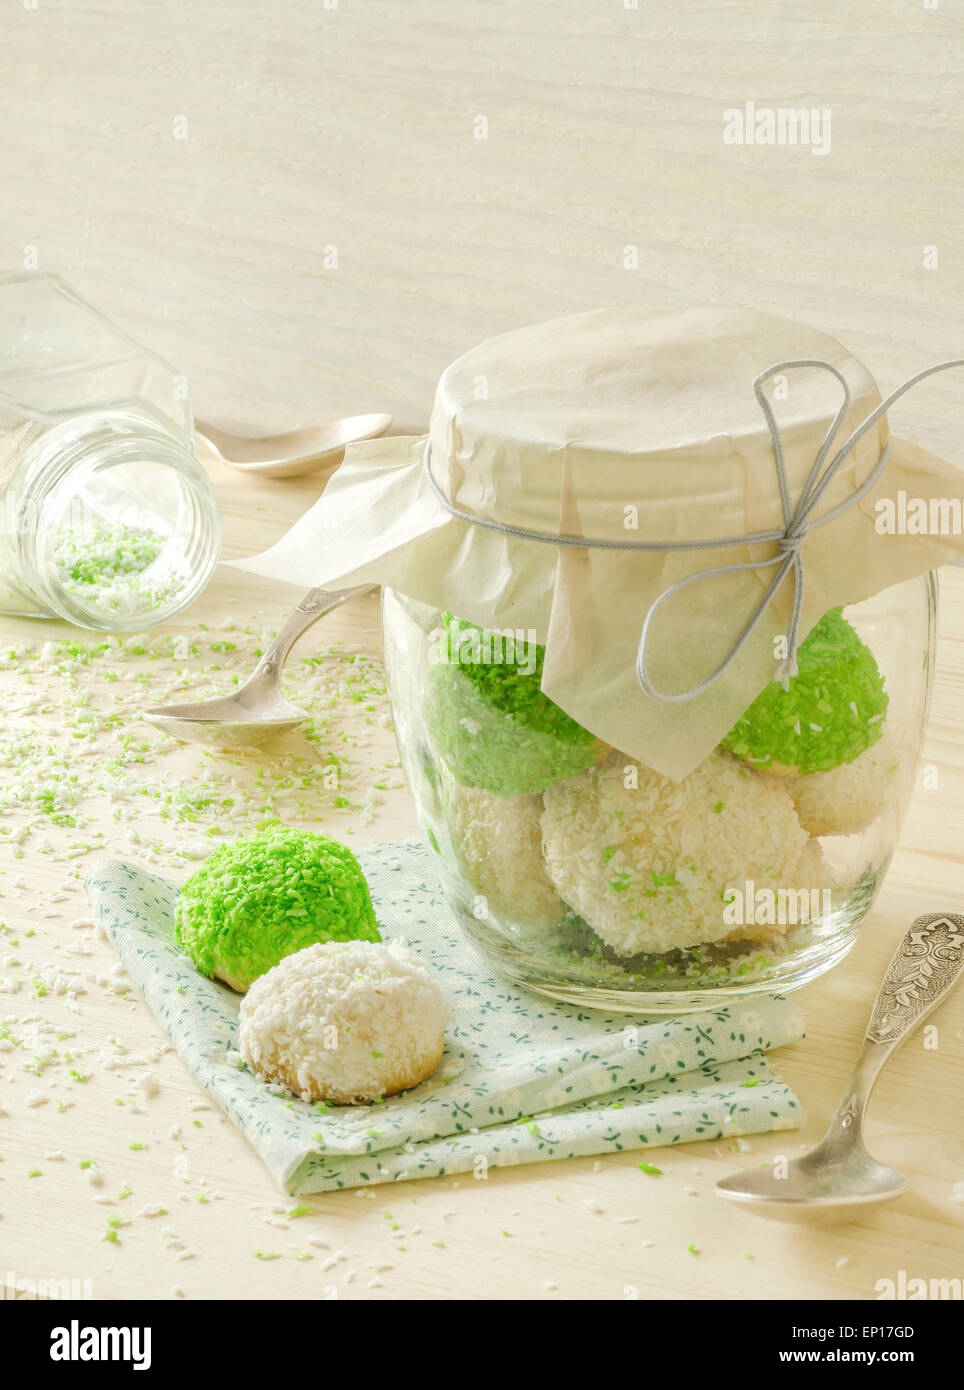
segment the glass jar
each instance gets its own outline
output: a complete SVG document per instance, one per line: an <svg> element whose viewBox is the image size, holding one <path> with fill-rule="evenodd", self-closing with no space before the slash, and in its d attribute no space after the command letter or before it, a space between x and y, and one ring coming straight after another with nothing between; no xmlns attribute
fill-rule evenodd
<svg viewBox="0 0 964 1390"><path fill-rule="evenodd" d="M55 275L0 276L0 492L4 504L0 545L0 612L62 618L84 627L114 632L136 631L169 618L187 606L204 588L218 562L222 521L213 489L195 454L192 410L185 380L172 367L107 321Z"/></svg>
<svg viewBox="0 0 964 1390"><path fill-rule="evenodd" d="M636 1012L679 1012L720 1006L747 994L795 989L830 968L848 952L880 886L898 838L911 791L929 703L937 585L929 576L908 580L854 606L827 612L799 649L799 673L785 690L775 683L764 690L716 751L678 784L657 775L583 729L539 691L542 650L524 634L493 634L387 589L383 601L386 663L394 720L405 773L451 909L479 952L509 979L557 1000Z"/></svg>

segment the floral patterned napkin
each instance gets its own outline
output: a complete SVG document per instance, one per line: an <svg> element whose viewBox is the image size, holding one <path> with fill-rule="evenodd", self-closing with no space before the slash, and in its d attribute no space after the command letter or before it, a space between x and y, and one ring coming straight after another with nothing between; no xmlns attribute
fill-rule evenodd
<svg viewBox="0 0 964 1390"><path fill-rule="evenodd" d="M100 864L87 876L87 893L122 961L184 1061L256 1149L280 1187L292 1195L611 1151L657 1148L661 1145L797 1127L803 1118L795 1095L771 1071L763 1053L804 1036L800 1012L783 998L762 995L730 1008L649 1023L553 1003L518 990L495 976L464 941L435 884L432 855L418 843L383 844L359 853L384 937L405 939L438 976L454 1010L443 1061L434 1076L411 1091L368 1107L317 1108L270 1088L245 1069L236 1050L239 996L199 974L172 937L175 885L119 860Z"/></svg>

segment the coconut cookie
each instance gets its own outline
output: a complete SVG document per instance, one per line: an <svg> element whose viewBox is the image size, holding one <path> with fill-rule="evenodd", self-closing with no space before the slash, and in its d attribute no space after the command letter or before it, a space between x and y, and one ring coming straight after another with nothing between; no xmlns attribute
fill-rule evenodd
<svg viewBox="0 0 964 1390"><path fill-rule="evenodd" d="M504 798L537 793L547 786L587 768L609 749L556 705L540 689L546 648L531 642L522 652L502 636L444 613L444 629L439 660L432 662L429 681L429 720L434 742L456 780L464 786L482 788Z"/></svg>
<svg viewBox="0 0 964 1390"><path fill-rule="evenodd" d="M347 847L324 835L278 826L220 847L186 883L178 900L175 918L175 936L202 974L220 979L241 993L285 956L316 942L357 939L376 941L380 939L366 881L356 858Z"/></svg>
<svg viewBox="0 0 964 1390"><path fill-rule="evenodd" d="M863 831L888 805L895 787L899 765L892 738L886 734L880 742L851 762L834 769L788 780L787 785L802 825L813 836L848 835Z"/></svg>
<svg viewBox="0 0 964 1390"><path fill-rule="evenodd" d="M432 1074L441 1059L450 1009L440 988L412 951L400 945L357 941L317 944L294 953L256 980L240 1005L239 1050L244 1061L265 1080L282 1085L306 1101L326 1101L339 1105L366 1103L415 1086Z"/></svg>
<svg viewBox="0 0 964 1390"><path fill-rule="evenodd" d="M734 934L733 924L724 917L724 894L752 880L785 889L811 888L812 864L803 857L809 843L784 781L758 775L730 756L715 751L686 778L676 783L616 753L600 765L546 791L542 824L546 869L559 894L618 955L626 958L641 952L659 953L721 940Z"/></svg>
<svg viewBox="0 0 964 1390"><path fill-rule="evenodd" d="M758 770L778 775L796 776L828 771L857 758L880 739L889 700L875 659L838 607L823 615L798 650L798 674L790 679L786 692L777 681L765 687L720 745Z"/></svg>
<svg viewBox="0 0 964 1390"><path fill-rule="evenodd" d="M808 896L803 904L798 902L793 909L796 915L794 924L816 921L823 915L824 904L829 901L824 896L824 890L833 891L834 884L818 840L810 838L794 870L794 880L788 887L798 894L804 891ZM745 921L731 930L725 941L734 943L763 944L786 933L789 923L761 921ZM785 900L784 915L789 917L789 908Z"/></svg>
<svg viewBox="0 0 964 1390"><path fill-rule="evenodd" d="M543 860L541 821L544 800L539 795L526 795L502 799L483 789L455 786L451 788L448 805L454 847L466 877L478 893L485 897L493 914L520 925L546 927L557 925L564 919L567 910L548 877Z"/></svg>

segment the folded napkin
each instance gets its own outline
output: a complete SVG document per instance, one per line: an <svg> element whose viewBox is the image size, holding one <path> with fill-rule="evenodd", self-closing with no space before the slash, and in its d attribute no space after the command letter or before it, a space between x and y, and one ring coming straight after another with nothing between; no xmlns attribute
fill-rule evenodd
<svg viewBox="0 0 964 1390"><path fill-rule="evenodd" d="M802 1121L796 1096L769 1070L764 1051L804 1036L800 1013L783 998L761 995L725 1009L651 1022L555 1004L516 989L491 973L465 942L436 886L432 855L417 842L375 846L358 854L384 937L405 940L438 977L454 1010L442 1063L431 1079L404 1094L371 1106L319 1108L289 1097L247 1072L236 1051L239 995L197 973L172 936L176 886L123 861L101 863L87 876L86 891L125 967L179 1053L202 1086L236 1123L284 1190L293 1195L559 1158L794 1128Z"/></svg>

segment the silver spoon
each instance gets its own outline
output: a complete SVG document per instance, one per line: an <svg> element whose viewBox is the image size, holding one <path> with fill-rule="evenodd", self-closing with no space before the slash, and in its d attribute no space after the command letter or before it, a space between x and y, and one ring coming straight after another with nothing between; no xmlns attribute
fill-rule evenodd
<svg viewBox="0 0 964 1390"><path fill-rule="evenodd" d="M153 707L144 711L144 718L153 726L179 740L223 748L254 746L297 727L309 717L306 712L286 699L279 688L284 662L296 640L324 615L353 596L371 592L375 586L364 585L334 591L317 588L309 590L262 657L248 681L232 695L199 702Z"/></svg>
<svg viewBox="0 0 964 1390"><path fill-rule="evenodd" d="M377 413L340 418L325 424L260 438L238 436L200 421L195 422L195 433L226 463L243 472L281 478L300 476L334 464L347 445L380 436L393 422L389 414Z"/></svg>
<svg viewBox="0 0 964 1390"><path fill-rule="evenodd" d="M827 1225L848 1221L903 1192L908 1182L903 1174L874 1160L863 1145L862 1127L870 1092L883 1066L914 1029L950 992L964 971L964 917L948 914L928 914L913 921L890 963L873 1007L864 1043L847 1090L823 1140L813 1151L783 1167L741 1172L718 1182L717 1192L752 1213L781 1221L812 1225Z"/></svg>

